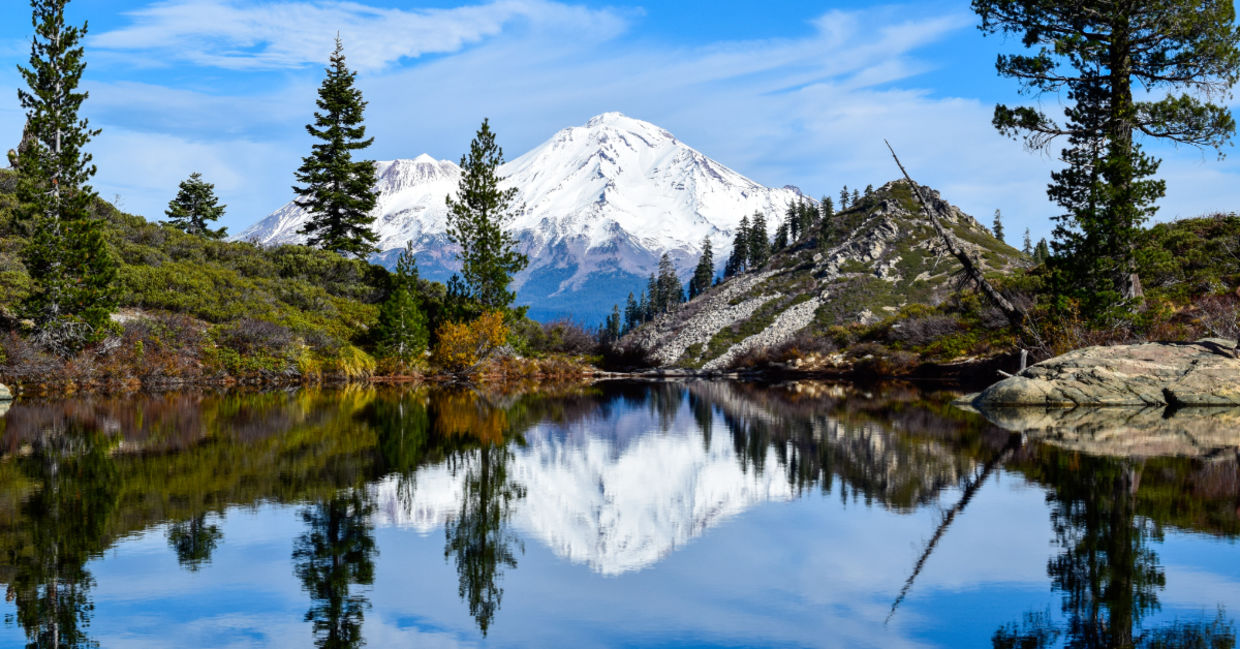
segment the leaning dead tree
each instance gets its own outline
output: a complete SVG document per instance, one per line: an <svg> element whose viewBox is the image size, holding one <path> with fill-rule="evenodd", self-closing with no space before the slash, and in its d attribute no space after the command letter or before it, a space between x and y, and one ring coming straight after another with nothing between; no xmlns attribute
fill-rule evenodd
<svg viewBox="0 0 1240 649"><path fill-rule="evenodd" d="M893 603L884 624L890 622L900 605L904 601L937 545L956 518L965 508L988 479L995 469L1004 464L1020 445L1020 437L1012 436L1008 443L1000 453L984 464L981 471L971 482L967 482L960 499L944 516L916 562L913 570Z"/></svg>
<svg viewBox="0 0 1240 649"><path fill-rule="evenodd" d="M991 305L998 309L1013 326L1031 335L1039 346L1043 346L1041 338L1033 327L1029 326L1028 314L1005 297L987 280L975 261L948 230L943 227L936 206L926 199L919 185L913 181L888 141L884 140L896 163L914 193L927 217L949 253L958 260L962 266L965 277L987 300Z"/></svg>

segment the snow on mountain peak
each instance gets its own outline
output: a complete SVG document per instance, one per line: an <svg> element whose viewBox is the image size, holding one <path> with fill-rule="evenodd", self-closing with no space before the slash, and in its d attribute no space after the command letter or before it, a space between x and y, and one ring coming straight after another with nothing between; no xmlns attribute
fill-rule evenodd
<svg viewBox="0 0 1240 649"><path fill-rule="evenodd" d="M565 128L537 147L498 170L506 185L519 190L515 204L523 208L510 225L531 265L515 281L518 301L545 312L551 302L564 307L557 313L590 320L639 289L665 252L686 276L696 261L703 238L709 238L720 266L728 253L733 233L741 218L760 210L771 219L780 218L789 204L802 198L797 190L762 186L689 147L660 126L611 111L591 118L584 126ZM455 194L462 170L454 163L424 154L415 158L376 163L378 199L375 225L381 251L392 251L413 240L424 277L444 279L455 270L454 254L446 238L446 196ZM305 240L298 232L310 216L292 202L240 234L237 238L267 244L292 243ZM591 291L589 306L573 297L595 278L611 278Z"/></svg>

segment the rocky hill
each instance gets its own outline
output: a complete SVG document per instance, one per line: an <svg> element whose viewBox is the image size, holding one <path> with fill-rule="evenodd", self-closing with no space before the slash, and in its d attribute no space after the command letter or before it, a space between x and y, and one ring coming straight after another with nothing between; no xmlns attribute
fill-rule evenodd
<svg viewBox="0 0 1240 649"><path fill-rule="evenodd" d="M825 237L813 232L775 254L766 265L718 285L692 301L629 334L623 342L644 351L656 365L708 369L727 369L750 350L778 347L799 336L823 337L833 326L878 322L910 304L937 305L955 290L961 265L947 253L905 180L888 183L835 216ZM1008 272L1026 262L1022 253L999 241L973 218L943 200L936 191L923 187L923 191L945 218L944 225L986 272Z"/></svg>

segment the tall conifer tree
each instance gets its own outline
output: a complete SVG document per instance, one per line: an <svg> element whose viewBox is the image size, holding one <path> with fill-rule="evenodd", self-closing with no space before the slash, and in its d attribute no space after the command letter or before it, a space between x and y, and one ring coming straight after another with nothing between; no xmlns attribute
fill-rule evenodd
<svg viewBox="0 0 1240 649"><path fill-rule="evenodd" d="M293 187L298 196L296 203L312 215L300 233L308 235L309 244L323 249L363 258L376 251L377 235L369 228L374 220L376 171L373 160L353 161L352 154L370 146L374 138L366 138L363 115L366 104L359 89L355 87L356 73L347 68L341 40L338 35L325 78L319 90L314 123L306 126L307 132L318 140L296 173L296 180L305 187Z"/></svg>
<svg viewBox="0 0 1240 649"><path fill-rule="evenodd" d="M714 274L714 264L712 247L708 237L704 237L702 244L702 253L689 285L689 299L692 300L710 287Z"/></svg>
<svg viewBox="0 0 1240 649"><path fill-rule="evenodd" d="M1240 80L1240 31L1236 27L1233 0L1151 0L1144 2L1087 1L1054 3L1043 0L972 0L984 33L1016 34L1030 53L998 56L998 74L1016 79L1026 94L1053 93L1068 99L1061 122L1033 107L996 105L993 122L1001 133L1022 139L1032 149L1043 149L1060 136L1068 139L1062 155L1069 167L1053 173L1048 195L1066 211L1057 217L1054 243L1062 290L1080 299L1088 315L1100 316L1141 299L1142 289L1136 270L1135 247L1142 223L1153 213L1166 185L1153 177L1159 161L1143 152L1135 137L1141 135L1199 147L1220 148L1230 142L1236 123L1226 103L1213 101ZM1158 96L1161 88L1172 92Z"/></svg>
<svg viewBox="0 0 1240 649"><path fill-rule="evenodd" d="M506 227L516 214L514 203L517 188L500 189L497 169L504 162L502 148L497 145L488 121L484 119L471 144L469 152L460 159L462 174L456 198L448 197L448 237L461 248L462 274L473 298L488 308L505 308L513 301L515 295L508 290L513 275L527 267L528 258L516 250L516 240Z"/></svg>
<svg viewBox="0 0 1240 649"><path fill-rule="evenodd" d="M770 255L770 244L766 228L765 216L760 212L755 212L750 225L748 243L748 259L750 268L757 269L766 263Z"/></svg>
<svg viewBox="0 0 1240 649"><path fill-rule="evenodd" d="M193 172L188 179L180 183L176 197L171 200L165 213L170 219L165 223L187 233L214 239L223 239L226 235L226 228L212 229L209 224L217 220L224 213L226 206L218 204L218 200L214 193L214 185L203 180L201 173Z"/></svg>
<svg viewBox="0 0 1240 649"><path fill-rule="evenodd" d="M107 246L103 221L91 213L96 194L88 182L96 171L91 155L82 150L99 131L90 129L87 120L77 115L88 93L77 90L85 67L84 52L80 44L87 30L66 25L64 11L68 0L31 0L34 34L28 67L18 66L28 90L18 90L18 99L27 116L26 135L17 155L19 213L27 221L31 237L22 257L34 287L23 309L36 325L36 339L51 350L67 353L104 336L110 327L109 317L117 302L114 284L118 265Z"/></svg>
<svg viewBox="0 0 1240 649"><path fill-rule="evenodd" d="M995 238L1004 243L1004 231L1002 223L1001 211L997 208L994 213L992 232Z"/></svg>
<svg viewBox="0 0 1240 649"><path fill-rule="evenodd" d="M750 226L748 216L744 215L734 235L731 253L725 265L724 277L730 277L745 271L748 265Z"/></svg>
<svg viewBox="0 0 1240 649"><path fill-rule="evenodd" d="M418 283L418 270L411 242L406 244L398 259L387 297L381 306L376 331L380 350L385 355L407 364L416 360L427 348L429 337L427 317L420 305Z"/></svg>

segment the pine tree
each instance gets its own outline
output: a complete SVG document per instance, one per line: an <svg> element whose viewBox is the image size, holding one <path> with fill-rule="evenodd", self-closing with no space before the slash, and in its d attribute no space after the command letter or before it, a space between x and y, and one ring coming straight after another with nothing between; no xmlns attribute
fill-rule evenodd
<svg viewBox="0 0 1240 649"><path fill-rule="evenodd" d="M786 249L789 245L789 222L782 222L777 228L774 236L774 240L772 246L773 250L777 251Z"/></svg>
<svg viewBox="0 0 1240 649"><path fill-rule="evenodd" d="M1236 123L1227 105L1211 101L1240 80L1240 30L1235 29L1235 4L1230 0L1050 3L1037 0L973 0L972 7L980 16L983 33L1016 34L1031 54L999 56L998 74L1016 79L1027 94L1054 93L1069 100L1062 124L1032 106L996 106L993 123L1002 134L1022 138L1029 148L1043 150L1059 137L1068 137L1062 156L1069 167L1053 173L1048 195L1066 211L1057 217L1054 245L1062 292L1080 298L1087 315L1095 317L1130 307L1143 297L1134 254L1142 223L1152 215L1166 185L1153 177L1159 162L1143 152L1133 136L1143 135L1182 144L1219 149L1230 142ZM1134 97L1133 86L1139 87L1140 100ZM1172 91L1159 98L1160 87Z"/></svg>
<svg viewBox="0 0 1240 649"><path fill-rule="evenodd" d="M770 245L767 233L765 217L760 211L755 213L749 229L748 246L748 260L750 268L757 269L763 266L770 256Z"/></svg>
<svg viewBox="0 0 1240 649"><path fill-rule="evenodd" d="M618 306L614 305L611 313L605 319L603 324L600 328L599 334L599 338L602 343L610 345L616 343L620 338L622 334L621 323L621 315Z"/></svg>
<svg viewBox="0 0 1240 649"><path fill-rule="evenodd" d="M324 249L363 258L376 251L377 235L369 228L374 220L376 171L373 161L353 161L351 153L370 147L374 138L366 139L363 115L366 104L359 89L354 86L356 74L347 68L341 40L337 37L334 51L318 94L314 123L306 125L307 132L318 141L295 174L297 182L305 186L295 186L297 205L308 211L311 217L299 233L308 235L308 244Z"/></svg>
<svg viewBox="0 0 1240 649"><path fill-rule="evenodd" d="M1027 256L1032 256L1034 252L1030 231L1027 227L1024 233L1022 251Z"/></svg>
<svg viewBox="0 0 1240 649"><path fill-rule="evenodd" d="M787 227L790 241L794 242L800 237L800 220L798 217L797 203L790 203L786 209L784 223Z"/></svg>
<svg viewBox="0 0 1240 649"><path fill-rule="evenodd" d="M664 253L661 257L658 268L657 287L659 298L659 311L663 313L669 312L685 301L684 290L668 253Z"/></svg>
<svg viewBox="0 0 1240 649"><path fill-rule="evenodd" d="M858 205L861 199L861 195L858 189L854 189L852 193L851 202L850 204L854 207Z"/></svg>
<svg viewBox="0 0 1240 649"><path fill-rule="evenodd" d="M640 296L637 310L638 316L637 324L643 324L647 322L651 319L651 306L647 292L643 291Z"/></svg>
<svg viewBox="0 0 1240 649"><path fill-rule="evenodd" d="M87 30L65 25L64 9L68 0L31 0L32 20L35 30L28 67L17 66L29 90L18 90L19 101L26 114L27 138L15 156L18 179L19 214L27 223L31 236L21 255L32 283L31 293L23 306L24 314L35 323L37 341L57 353L68 353L104 336L111 327L110 314L118 304L114 284L118 266L106 243L103 222L91 213L96 194L88 182L97 170L83 149L99 131L90 129L88 121L77 116L88 93L77 91L85 66L81 41Z"/></svg>
<svg viewBox="0 0 1240 649"><path fill-rule="evenodd" d="M730 277L743 272L747 269L748 263L750 228L748 216L743 216L734 235L731 253L725 267L724 277Z"/></svg>
<svg viewBox="0 0 1240 649"><path fill-rule="evenodd" d="M648 279L647 286L647 293L649 297L647 317L647 321L652 320L664 311L664 299L660 291L660 286L657 277L655 273L651 273Z"/></svg>
<svg viewBox="0 0 1240 649"><path fill-rule="evenodd" d="M448 198L448 237L461 248L462 275L474 298L485 307L494 309L507 307L515 297L508 289L512 275L524 269L528 263L527 256L516 251L516 240L505 227L517 214L513 204L517 191L516 187L501 190L497 169L503 162L503 151L496 143L488 122L485 118L471 143L469 153L461 158L462 173L456 199Z"/></svg>
<svg viewBox="0 0 1240 649"><path fill-rule="evenodd" d="M623 332L628 333L641 325L643 320L639 305L631 291L628 295L624 312L624 319Z"/></svg>
<svg viewBox="0 0 1240 649"><path fill-rule="evenodd" d="M847 185L844 185L840 192L840 209L843 210L848 208L849 204L850 194L848 190Z"/></svg>
<svg viewBox="0 0 1240 649"><path fill-rule="evenodd" d="M802 237L806 236L812 229L818 213L817 209L813 207L811 203L807 201L801 201L798 205L798 213L799 229Z"/></svg>
<svg viewBox="0 0 1240 649"><path fill-rule="evenodd" d="M995 209L992 231L995 238L1001 242L1004 242L1004 232L1001 217L1001 213L999 209Z"/></svg>
<svg viewBox="0 0 1240 649"><path fill-rule="evenodd" d="M429 340L429 332L426 315L420 306L418 284L418 270L411 242L406 244L398 259L387 297L381 305L376 331L379 349L384 356L396 359L407 364L416 360L426 350Z"/></svg>
<svg viewBox="0 0 1240 649"><path fill-rule="evenodd" d="M689 299L692 300L710 288L712 279L714 275L714 266L712 246L708 237L704 237L702 244L702 253L689 284Z"/></svg>
<svg viewBox="0 0 1240 649"><path fill-rule="evenodd" d="M821 216L818 223L818 248L824 251L829 247L834 231L835 209L830 197L824 197L821 206Z"/></svg>
<svg viewBox="0 0 1240 649"><path fill-rule="evenodd" d="M1035 261L1040 264L1048 261L1050 257L1050 252L1049 247L1045 238L1041 238L1035 248L1032 255Z"/></svg>
<svg viewBox="0 0 1240 649"><path fill-rule="evenodd" d="M226 228L211 229L208 224L217 220L224 214L226 205L219 205L214 192L214 185L203 180L201 173L193 172L188 179L180 183L176 197L171 200L165 213L170 220L164 223L187 233L213 239L222 239L226 237Z"/></svg>
<svg viewBox="0 0 1240 649"><path fill-rule="evenodd" d="M869 197L873 194L874 190L872 184L867 184L864 191L864 196Z"/></svg>

